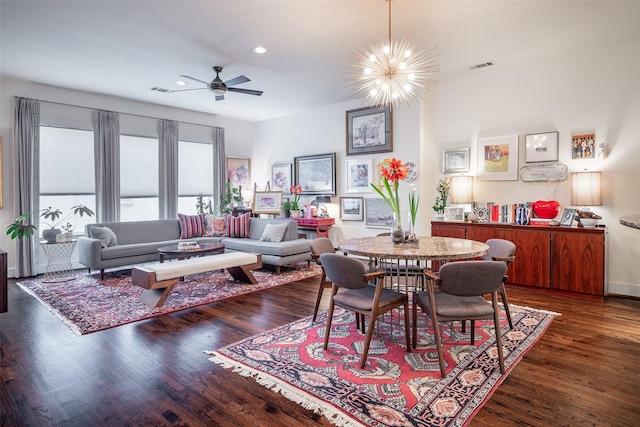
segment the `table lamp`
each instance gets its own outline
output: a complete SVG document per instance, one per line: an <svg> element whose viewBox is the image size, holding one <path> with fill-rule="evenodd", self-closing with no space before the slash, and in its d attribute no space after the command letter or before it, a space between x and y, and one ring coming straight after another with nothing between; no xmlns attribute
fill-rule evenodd
<svg viewBox="0 0 640 427"><path fill-rule="evenodd" d="M600 172L586 172L571 173L571 205L584 207L589 206L602 206L601 176ZM595 227L600 217L596 215L589 215L592 217L584 217L581 213L580 218L580 223L585 227ZM590 209L582 209L587 211Z"/></svg>
<svg viewBox="0 0 640 427"><path fill-rule="evenodd" d="M450 200L452 204L462 204L471 203L473 200L473 176L454 176L451 180L451 187Z"/></svg>

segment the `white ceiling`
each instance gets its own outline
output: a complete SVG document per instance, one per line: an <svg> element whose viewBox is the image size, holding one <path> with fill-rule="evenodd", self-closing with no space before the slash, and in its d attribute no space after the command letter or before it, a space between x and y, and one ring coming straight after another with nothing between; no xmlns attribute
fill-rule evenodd
<svg viewBox="0 0 640 427"><path fill-rule="evenodd" d="M387 34L387 6L386 0L196 1L92 1L10 1L0 0L0 74L25 80L254 121L259 121L348 100L353 97L348 78L350 53ZM487 72L491 69L468 71L471 65L494 60L497 68L606 44L640 36L640 1L468 1L394 0L392 4L392 33L394 38L408 37L422 49L436 48L441 70L436 77L441 80L458 73ZM151 91L152 86L174 89L181 73L206 81L213 80L213 65L223 66L222 79L228 80L242 74L253 80L236 87L265 91L261 97L227 92L225 101L215 102L213 94L206 90L167 94ZM252 53L251 47L263 45L269 51L261 56ZM199 87L199 83L191 82L187 88Z"/></svg>

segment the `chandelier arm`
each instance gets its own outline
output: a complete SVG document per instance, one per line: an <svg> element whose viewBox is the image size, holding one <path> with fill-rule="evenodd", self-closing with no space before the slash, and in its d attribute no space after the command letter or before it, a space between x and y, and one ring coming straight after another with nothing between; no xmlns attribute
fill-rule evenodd
<svg viewBox="0 0 640 427"><path fill-rule="evenodd" d="M388 43L391 48L392 37L391 39L391 1L393 0L387 0L388 2Z"/></svg>

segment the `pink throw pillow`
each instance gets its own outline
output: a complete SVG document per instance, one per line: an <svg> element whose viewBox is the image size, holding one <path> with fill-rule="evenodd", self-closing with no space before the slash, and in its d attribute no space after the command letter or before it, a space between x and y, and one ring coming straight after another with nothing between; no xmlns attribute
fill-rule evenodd
<svg viewBox="0 0 640 427"><path fill-rule="evenodd" d="M246 212L245 214L235 217L231 215L226 215L225 219L226 237L237 237L244 238L249 237L249 222L250 214Z"/></svg>
<svg viewBox="0 0 640 427"><path fill-rule="evenodd" d="M180 223L181 229L181 239L187 239L195 237L200 237L204 235L206 230L205 214L191 215L178 214L178 218Z"/></svg>

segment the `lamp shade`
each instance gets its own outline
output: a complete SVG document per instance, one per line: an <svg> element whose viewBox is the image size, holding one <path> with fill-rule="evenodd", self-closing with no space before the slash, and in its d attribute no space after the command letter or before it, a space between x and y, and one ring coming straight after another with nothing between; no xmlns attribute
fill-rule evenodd
<svg viewBox="0 0 640 427"><path fill-rule="evenodd" d="M601 172L579 172L571 174L571 206L602 206L601 178Z"/></svg>
<svg viewBox="0 0 640 427"><path fill-rule="evenodd" d="M452 204L460 204L471 203L473 200L473 176L454 176L451 180L451 185L450 200Z"/></svg>

